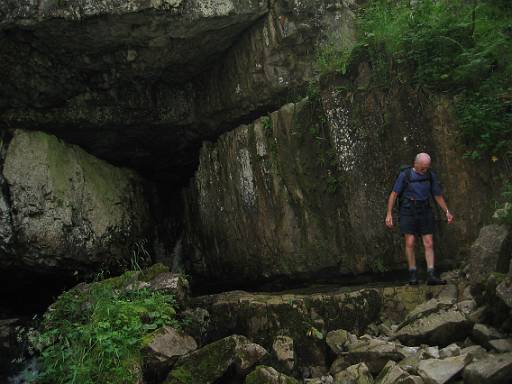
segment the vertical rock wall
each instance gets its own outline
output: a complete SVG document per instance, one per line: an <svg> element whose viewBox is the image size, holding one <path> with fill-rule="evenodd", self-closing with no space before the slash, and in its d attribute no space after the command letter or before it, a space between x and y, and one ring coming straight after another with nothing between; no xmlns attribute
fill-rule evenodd
<svg viewBox="0 0 512 384"><path fill-rule="evenodd" d="M36 131L15 130L5 153L2 170L3 193L0 201L2 249L0 253L0 264L2 268L17 267L33 269L38 271L79 270L90 270L98 266L111 267L126 264L132 257L147 258L146 251L150 251L151 230L152 220L145 194L146 182L132 171L115 167L90 155L78 147L66 144L51 135Z"/></svg>
<svg viewBox="0 0 512 384"><path fill-rule="evenodd" d="M352 83L336 77L323 80L320 104L307 100L285 105L279 110L224 135L217 142L202 145L199 168L186 194L186 242L192 271L210 279L235 283L259 282L279 277L312 279L370 272L380 272L406 268L398 228L390 232L384 225L387 198L401 164L411 164L416 153L426 151L432 155L434 169L441 179L450 209L456 216L455 224L447 226L443 215L437 210L437 227L435 235L437 265L453 265L465 255L490 207L493 181L484 164L476 167L462 156L466 150L460 139L448 99L423 94L406 86L398 86L385 91L362 86L361 73ZM417 260L423 261L423 248L418 248Z"/></svg>

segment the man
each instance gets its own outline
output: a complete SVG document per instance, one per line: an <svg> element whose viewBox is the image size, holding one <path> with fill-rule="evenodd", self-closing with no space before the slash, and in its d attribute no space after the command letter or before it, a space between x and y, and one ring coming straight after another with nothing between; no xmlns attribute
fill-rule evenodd
<svg viewBox="0 0 512 384"><path fill-rule="evenodd" d="M453 222L454 217L449 211L442 193L441 187L435 174L429 170L431 163L431 157L426 153L419 153L414 160L414 167L403 170L398 176L388 200L385 223L388 228L393 228L392 210L398 196L403 193L403 197L400 207L400 230L405 239L405 249L410 273L409 284L414 285L418 284L416 269L415 248L414 250L416 236L421 236L423 242L428 272L427 285L446 285L446 281L440 279L435 275L433 241L434 219L429 198L431 194L445 214L449 225Z"/></svg>

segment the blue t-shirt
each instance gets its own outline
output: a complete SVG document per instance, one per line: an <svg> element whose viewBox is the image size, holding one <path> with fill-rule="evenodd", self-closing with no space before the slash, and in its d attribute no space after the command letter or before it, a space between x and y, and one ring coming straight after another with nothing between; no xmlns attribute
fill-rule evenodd
<svg viewBox="0 0 512 384"><path fill-rule="evenodd" d="M403 170L398 176L392 191L400 194L406 185L406 172L410 172L410 181L409 186L404 193L404 197L408 199L419 200L428 200L432 191L433 196L438 196L442 195L442 190L435 172L430 171L432 178L432 189L429 181L417 182L412 182L416 180L428 180L428 175L419 173L414 170L414 168Z"/></svg>

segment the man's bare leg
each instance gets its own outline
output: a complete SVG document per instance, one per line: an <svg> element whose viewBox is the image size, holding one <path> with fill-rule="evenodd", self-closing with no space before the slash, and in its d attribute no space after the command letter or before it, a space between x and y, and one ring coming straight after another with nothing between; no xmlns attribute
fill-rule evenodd
<svg viewBox="0 0 512 384"><path fill-rule="evenodd" d="M425 258L428 270L433 270L434 268L434 257L433 240L433 236L432 234L422 235L422 237L425 253Z"/></svg>
<svg viewBox="0 0 512 384"><path fill-rule="evenodd" d="M410 276L409 280L409 284L414 285L418 284L416 272L416 268L415 249L414 250L415 242L415 235L409 234L404 234L405 242L405 251L408 263Z"/></svg>
<svg viewBox="0 0 512 384"><path fill-rule="evenodd" d="M441 285L446 284L446 281L438 278L435 274L434 261L433 236L432 234L428 234L422 236L423 243L425 251L425 258L427 265L427 275L428 273L427 282L428 285Z"/></svg>

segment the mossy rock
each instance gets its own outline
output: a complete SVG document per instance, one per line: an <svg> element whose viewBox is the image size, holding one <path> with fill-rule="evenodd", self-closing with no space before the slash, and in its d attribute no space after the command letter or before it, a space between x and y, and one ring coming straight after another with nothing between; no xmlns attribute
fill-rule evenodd
<svg viewBox="0 0 512 384"><path fill-rule="evenodd" d="M232 367L236 367L236 371L242 371L249 368L263 358L267 353L264 349L256 344L251 343L245 336L233 335L209 344L202 348L180 359L175 366L166 379L165 384L208 384L216 382L221 377Z"/></svg>
<svg viewBox="0 0 512 384"><path fill-rule="evenodd" d="M273 368L268 366L261 365L256 367L256 369L247 376L244 383L247 384L299 384L299 381L291 377L279 372Z"/></svg>

